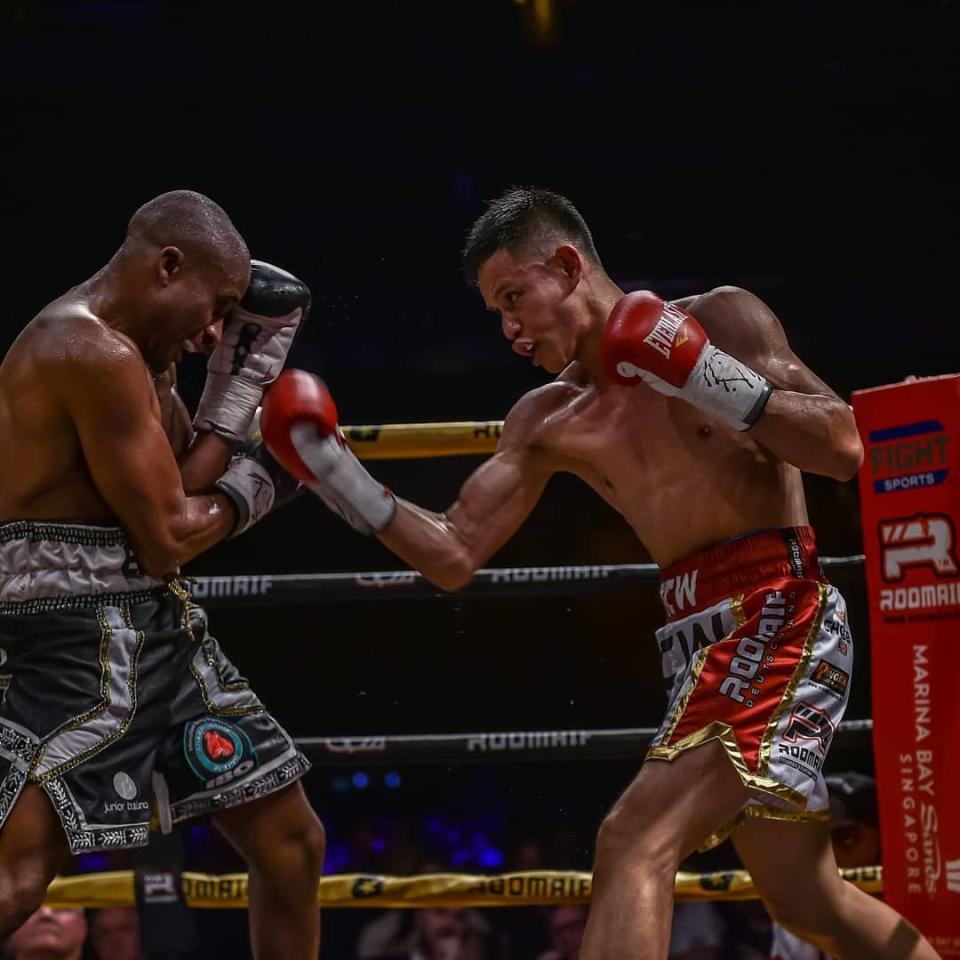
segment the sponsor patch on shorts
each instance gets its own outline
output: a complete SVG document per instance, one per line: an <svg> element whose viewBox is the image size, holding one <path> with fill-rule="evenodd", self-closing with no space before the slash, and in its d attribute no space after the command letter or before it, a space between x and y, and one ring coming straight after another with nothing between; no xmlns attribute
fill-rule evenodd
<svg viewBox="0 0 960 960"><path fill-rule="evenodd" d="M192 772L209 789L227 784L245 775L257 765L257 756L248 735L239 727L219 718L207 717L189 722L185 727L183 745L185 758Z"/></svg>
<svg viewBox="0 0 960 960"><path fill-rule="evenodd" d="M811 678L813 682L841 697L846 694L849 684L849 674L841 668L822 658L817 664Z"/></svg>

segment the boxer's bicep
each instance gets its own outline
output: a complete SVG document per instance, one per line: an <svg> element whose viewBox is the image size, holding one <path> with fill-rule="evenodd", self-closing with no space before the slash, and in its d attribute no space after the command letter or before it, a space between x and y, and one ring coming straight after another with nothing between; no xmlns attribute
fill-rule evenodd
<svg viewBox="0 0 960 960"><path fill-rule="evenodd" d="M720 288L702 296L690 309L716 345L767 378L775 388L760 418L751 429L751 437L767 451L802 470L846 481L855 475L862 461L863 450L851 407L796 356L777 317L762 301L746 291L735 288Z"/></svg>
<svg viewBox="0 0 960 960"><path fill-rule="evenodd" d="M792 350L783 327L775 313L759 298L745 290L733 287L720 287L696 298L688 308L701 324L714 344L767 378L776 388L809 395L819 395L837 399L835 391L807 367Z"/></svg>
<svg viewBox="0 0 960 960"><path fill-rule="evenodd" d="M462 487L457 500L445 513L446 520L451 525L476 566L482 565L507 542L527 518L538 501L552 472L548 467L543 453L535 449L521 447L500 450L473 473Z"/></svg>
<svg viewBox="0 0 960 960"><path fill-rule="evenodd" d="M496 453L469 476L452 506L445 513L435 513L400 499L393 521L379 536L381 542L443 590L457 590L468 583L477 569L484 565L523 523L537 502L549 478L557 469L549 452L534 442L540 424L554 402L543 389L524 396L507 415Z"/></svg>
<svg viewBox="0 0 960 960"><path fill-rule="evenodd" d="M167 572L184 559L181 541L192 537L208 524L198 514L204 512L204 504L189 502L184 494L177 464L160 420L159 405L141 361L132 349L115 347L108 355L87 350L86 355L71 357L61 381L62 397L78 435L86 464L96 488L127 533L144 568ZM217 525L211 516L210 526Z"/></svg>

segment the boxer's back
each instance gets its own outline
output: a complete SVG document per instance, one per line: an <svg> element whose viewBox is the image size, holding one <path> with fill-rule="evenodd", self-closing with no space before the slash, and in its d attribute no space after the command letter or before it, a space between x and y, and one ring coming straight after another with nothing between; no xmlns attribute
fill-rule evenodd
<svg viewBox="0 0 960 960"><path fill-rule="evenodd" d="M60 390L68 371L68 353L72 343L89 336L90 324L96 323L82 298L73 291L45 307L20 334L0 364L0 448L5 459L0 474L0 521L23 519L76 520L109 520L112 515L97 491L85 463L80 443Z"/></svg>

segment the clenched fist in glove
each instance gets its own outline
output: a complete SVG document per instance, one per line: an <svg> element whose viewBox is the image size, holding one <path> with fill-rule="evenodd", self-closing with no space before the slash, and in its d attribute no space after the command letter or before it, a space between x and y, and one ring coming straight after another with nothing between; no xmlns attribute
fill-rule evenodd
<svg viewBox="0 0 960 960"><path fill-rule="evenodd" d="M766 378L713 345L696 319L680 307L666 302L650 291L636 291L623 297L612 310L602 333L602 356L605 375L613 382L629 387L643 381L666 396L677 396L741 431L749 429L762 414L773 388Z"/></svg>
<svg viewBox="0 0 960 960"><path fill-rule="evenodd" d="M396 502L391 492L371 476L348 447L337 424L337 411L332 397L322 380L302 370L288 370L283 372L265 395L261 419L261 431L265 443L277 461L358 531L366 533L380 532L388 526L396 512Z"/></svg>
<svg viewBox="0 0 960 960"><path fill-rule="evenodd" d="M216 487L231 499L237 515L237 523L230 535L234 537L244 533L269 513L295 498L302 491L299 481L288 473L270 454L263 441L259 424L259 410L254 419L248 439L231 459L225 472L216 483Z"/></svg>
<svg viewBox="0 0 960 960"><path fill-rule="evenodd" d="M195 429L213 432L228 440L239 443L247 437L265 387L275 380L283 367L298 328L306 318L310 304L310 291L304 283L286 271L261 261L252 260L250 285L242 300L225 319L221 340L209 357L206 383L194 421Z"/></svg>

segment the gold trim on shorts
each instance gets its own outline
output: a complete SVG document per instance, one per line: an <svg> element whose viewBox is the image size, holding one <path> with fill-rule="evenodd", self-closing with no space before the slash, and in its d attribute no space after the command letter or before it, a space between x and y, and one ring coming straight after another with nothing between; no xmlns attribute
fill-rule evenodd
<svg viewBox="0 0 960 960"><path fill-rule="evenodd" d="M805 674L814 650L815 642L821 631L827 605L827 585L820 582L818 592L819 600L816 614L804 644L803 651L794 672L781 698L780 702L774 710L761 740L758 758L757 774L765 774L769 768L772 744L781 716L792 703L796 690Z"/></svg>

